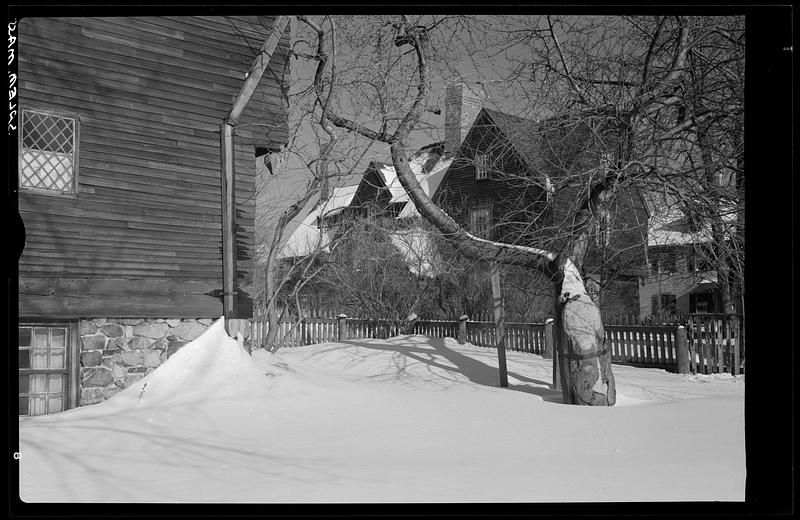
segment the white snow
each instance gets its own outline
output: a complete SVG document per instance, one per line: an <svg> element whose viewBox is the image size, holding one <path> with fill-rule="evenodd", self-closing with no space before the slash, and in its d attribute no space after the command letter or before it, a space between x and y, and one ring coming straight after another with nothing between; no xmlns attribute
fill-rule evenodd
<svg viewBox="0 0 800 520"><path fill-rule="evenodd" d="M618 392L617 405L610 408L561 405L560 393L550 389L552 361L535 355L507 351L509 389L498 388L497 351L447 340L407 335L386 340L359 340L280 350L275 354L255 350L251 359L238 342L227 337L220 319L204 334L178 351L154 372L106 402L53 415L20 418L20 497L27 502L238 502L257 503L661 501L744 501L745 467L744 436L744 383L741 377L676 375L661 370L614 366Z"/></svg>
<svg viewBox="0 0 800 520"><path fill-rule="evenodd" d="M341 211L350 204L359 185L350 185L334 188L329 199L316 207L305 216L300 224L287 238L279 254L280 258L286 258L311 254L321 248L327 248L333 237L331 230L327 228L321 229L318 224L318 220L322 217L330 217Z"/></svg>

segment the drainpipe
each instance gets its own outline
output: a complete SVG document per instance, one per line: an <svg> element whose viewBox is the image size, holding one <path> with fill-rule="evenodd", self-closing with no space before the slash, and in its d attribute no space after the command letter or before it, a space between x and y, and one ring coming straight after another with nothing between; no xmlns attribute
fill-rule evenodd
<svg viewBox="0 0 800 520"><path fill-rule="evenodd" d="M230 112L220 125L222 213L223 255L223 308L226 330L231 335L230 319L237 315L236 261L235 242L235 210L234 183L235 175L234 164L234 134L238 121L254 92L290 19L285 16L280 16L275 19L272 30L255 59L243 84L234 101Z"/></svg>
<svg viewBox="0 0 800 520"><path fill-rule="evenodd" d="M221 125L220 131L221 141L221 169L222 216L223 284L223 307L226 329L230 319L236 315L236 265L235 242L235 177L233 151L233 137L234 127L227 118Z"/></svg>

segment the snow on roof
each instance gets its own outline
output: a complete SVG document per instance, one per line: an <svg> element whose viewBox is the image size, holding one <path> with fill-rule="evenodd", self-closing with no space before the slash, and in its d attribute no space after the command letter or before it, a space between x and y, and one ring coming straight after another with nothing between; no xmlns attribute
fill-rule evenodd
<svg viewBox="0 0 800 520"><path fill-rule="evenodd" d="M452 162L452 158L444 159L442 155L442 148L438 146L429 146L422 149L410 158L409 165L415 177L427 195L432 196L438 188L447 169ZM383 181L391 196L389 204L410 202L410 198L400 182L393 164L381 164L378 169ZM407 204L401 212L400 218L417 214L413 204Z"/></svg>
<svg viewBox="0 0 800 520"><path fill-rule="evenodd" d="M331 217L343 211L352 202L359 185L350 185L333 189L331 197L324 206L318 207L309 212L287 240L279 255L282 258L308 255L320 247L325 248L331 241L336 230L320 229L318 223L320 217ZM409 166L426 194L432 196L438 188L453 158L443 159L443 148L440 142L422 148L409 159ZM419 215L415 206L410 200L398 177L394 168L390 163L372 162L391 197L389 204L406 203L397 218L401 218Z"/></svg>
<svg viewBox="0 0 800 520"><path fill-rule="evenodd" d="M340 212L350 204L357 189L358 185L350 185L333 189L330 198L323 204L319 205L307 214L300 224L288 238L279 254L279 258L285 258L308 255L321 247L325 249L332 239L330 231L326 229L321 230L318 225L318 219L322 216L331 216Z"/></svg>
<svg viewBox="0 0 800 520"><path fill-rule="evenodd" d="M688 219L684 213L677 208L662 208L652 212L648 229L648 246L682 245L702 243L712 241L710 225L706 224L698 230L694 231L690 228ZM735 229L737 217L735 210L722 212L722 219L726 226L726 233L732 233Z"/></svg>

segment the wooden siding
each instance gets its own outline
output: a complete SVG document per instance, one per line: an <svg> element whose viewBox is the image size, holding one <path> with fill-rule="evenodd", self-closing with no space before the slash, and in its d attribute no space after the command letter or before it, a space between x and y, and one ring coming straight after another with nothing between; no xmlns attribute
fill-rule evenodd
<svg viewBox="0 0 800 520"><path fill-rule="evenodd" d="M523 139L516 135L506 136L486 112L482 112L468 133L439 188L435 197L460 224L469 228L469 209L491 203L494 239L559 250L563 233L558 231L571 227L571 212L582 189L578 186L561 188L548 205L543 186L528 180L545 173L556 183L564 174L561 169L579 172L599 167L598 152L584 124L566 124L543 137L545 144ZM637 281L631 276L639 273L643 263L648 217L646 207L638 190L632 186L615 190L611 206L612 230L609 246L605 248L594 246L594 235L584 266L588 272L602 272L609 276L622 278L605 285L601 301L608 311L617 313L636 312L638 308ZM475 179L474 155L493 150L499 158L496 169L500 172L490 179L480 180ZM525 150L527 157L509 143L509 139L537 146L532 150ZM531 163L538 164L542 171L531 171ZM519 123L519 127L510 131L524 131L524 127ZM531 229L530 222L538 222L536 229ZM541 148L543 156L534 155Z"/></svg>
<svg viewBox="0 0 800 520"><path fill-rule="evenodd" d="M538 203L543 199L543 191L532 184L521 179L530 174L519 155L505 141L503 137L483 112L478 118L464 140L436 193L434 199L445 208L451 216L463 226L469 228L469 209L489 204L492 210L492 222L494 226L492 237L499 240L514 236L515 224L524 220L518 213L535 212L541 209ZM490 179L476 180L475 175L474 155L490 149L496 150L499 158L495 164L496 171Z"/></svg>
<svg viewBox="0 0 800 520"><path fill-rule="evenodd" d="M587 171L598 166L598 152L590 146L582 150L579 145L582 141L589 145L586 130L572 125L558 131L558 135L547 138L553 142L542 145L546 156L540 160L528 158L542 165L542 171L533 172L518 151L509 144L501 130L495 127L490 117L483 111L461 145L434 198L447 208L449 213L464 226L469 226L469 209L490 202L492 207L493 235L494 239L519 241L524 234L527 245L535 242L539 247L559 248L556 229L569 228L571 211L582 189L578 186L560 188L543 219L541 215L547 204L543 187L528 179L545 173L556 183L564 175L557 166L576 171ZM643 261L644 243L648 218L645 205L637 189L629 187L615 191L612 207L612 248L626 253L614 255L614 265L625 265ZM475 178L474 155L488 151L499 157L495 168L500 172L490 179L479 180ZM580 149L570 160L558 158L565 149ZM537 229L531 229L529 225L536 218L540 224ZM599 259L595 255L587 259L587 264L597 263Z"/></svg>
<svg viewBox="0 0 800 520"><path fill-rule="evenodd" d="M227 114L251 64L270 28L254 17L151 17L143 18L24 18L19 25L19 106L75 114L80 119L79 184L76 197L48 196L20 190L19 205L26 232L26 246L19 263L19 313L20 317L135 316L162 317L218 317L222 312L221 298L212 295L222 287L220 158L219 125ZM254 146L279 149L288 139L284 75L288 72L288 29L237 128L235 153L238 280L241 287L252 280L255 175ZM252 303L244 296L239 315L250 315Z"/></svg>

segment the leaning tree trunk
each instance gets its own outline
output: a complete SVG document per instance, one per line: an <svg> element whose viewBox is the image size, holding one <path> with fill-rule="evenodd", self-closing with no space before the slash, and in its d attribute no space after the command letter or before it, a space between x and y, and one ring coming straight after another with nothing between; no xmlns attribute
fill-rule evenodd
<svg viewBox="0 0 800 520"><path fill-rule="evenodd" d="M577 268L571 259L566 259L562 264L559 280L555 283L556 303L556 317L554 321L554 336L558 357L563 401L570 404L603 406L613 406L616 401L615 383L611 363L611 354L605 343L605 332L598 307L588 294Z"/></svg>
<svg viewBox="0 0 800 520"><path fill-rule="evenodd" d="M421 215L438 229L465 256L477 259L522 266L544 272L556 281L557 307L555 336L562 359L562 385L565 403L589 405L613 405L615 401L615 388L609 355L604 346L604 332L598 308L588 295L571 253L562 257L552 252L541 249L485 240L469 233L432 201L424 191L410 168L406 151L406 139L419 120L430 88L428 76L429 41L424 27L411 25L405 18L395 39L395 46L411 45L416 52L419 76L417 85L418 93L413 103L393 134L373 131L326 109L328 120L337 126L390 145L392 162L401 184ZM586 243L588 229L586 211L582 211L581 242ZM592 188L592 202L602 194L608 183ZM325 61L321 59L315 82L319 88L321 74ZM323 33L317 27L321 42Z"/></svg>

